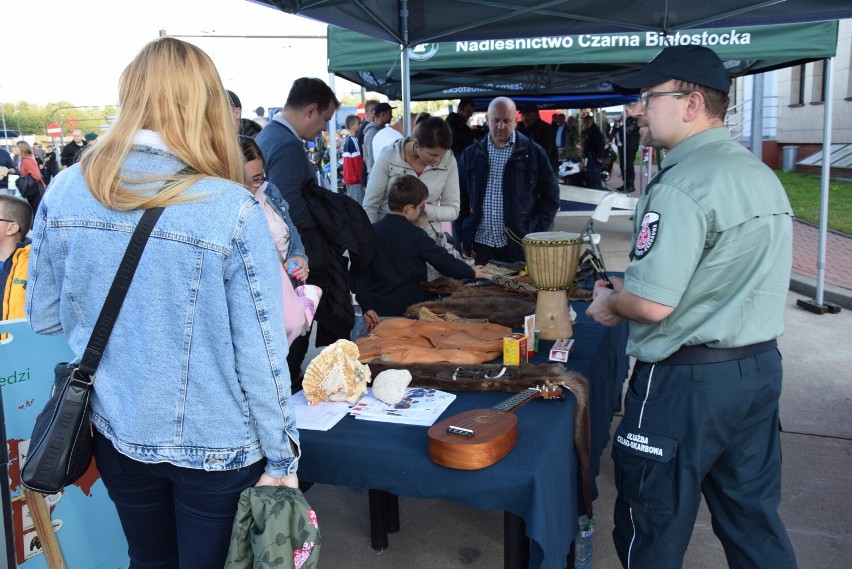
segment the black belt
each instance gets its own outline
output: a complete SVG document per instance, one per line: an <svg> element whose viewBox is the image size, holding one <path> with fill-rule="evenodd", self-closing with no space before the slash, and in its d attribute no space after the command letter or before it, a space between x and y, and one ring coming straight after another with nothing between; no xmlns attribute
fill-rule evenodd
<svg viewBox="0 0 852 569"><path fill-rule="evenodd" d="M683 346L668 357L656 363L667 365L687 365L726 362L760 354L777 347L776 338L764 342L736 348L711 348L705 345Z"/></svg>

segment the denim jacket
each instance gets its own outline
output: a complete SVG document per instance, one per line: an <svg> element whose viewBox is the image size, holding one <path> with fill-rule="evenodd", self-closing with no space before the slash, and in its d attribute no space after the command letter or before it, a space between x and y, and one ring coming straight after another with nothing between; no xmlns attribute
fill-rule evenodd
<svg viewBox="0 0 852 569"><path fill-rule="evenodd" d="M290 238L290 243L287 255L287 258L294 257L301 257L309 262L310 260L307 255L298 230L293 222L289 213L290 208L288 202L282 197L280 192L276 186L268 181L263 189L266 200L288 226Z"/></svg>
<svg viewBox="0 0 852 569"><path fill-rule="evenodd" d="M298 436L291 402L279 261L261 206L243 186L221 179L205 178L187 191L199 199L166 208L149 239L95 376L91 423L122 453L141 462L168 462L178 466L213 471L237 469L267 458L266 472L275 478L296 472L298 464ZM110 210L92 197L78 164L56 176L36 215L26 305L31 328L39 334L64 333L77 358L81 357L118 266L142 212ZM179 172L185 167L153 131L141 131L123 165L123 177Z"/></svg>

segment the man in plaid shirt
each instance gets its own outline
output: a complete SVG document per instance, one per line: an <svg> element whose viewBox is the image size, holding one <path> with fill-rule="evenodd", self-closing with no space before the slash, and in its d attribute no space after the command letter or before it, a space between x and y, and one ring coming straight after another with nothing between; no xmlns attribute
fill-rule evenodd
<svg viewBox="0 0 852 569"><path fill-rule="evenodd" d="M524 257L520 239L528 233L547 231L551 226L559 206L558 184L544 149L527 137L515 130L517 113L515 103L507 97L498 97L491 101L487 113L489 135L467 148L460 158L458 164L461 200L460 214L454 225L455 233L460 236L464 253L475 257L477 264L484 265L490 260L509 262L523 261Z"/></svg>

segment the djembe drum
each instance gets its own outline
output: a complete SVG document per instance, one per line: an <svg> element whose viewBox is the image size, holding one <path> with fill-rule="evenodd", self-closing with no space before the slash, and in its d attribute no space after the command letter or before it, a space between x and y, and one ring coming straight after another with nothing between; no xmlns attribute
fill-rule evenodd
<svg viewBox="0 0 852 569"><path fill-rule="evenodd" d="M569 312L567 290L571 290L578 266L583 240L579 234L564 232L538 232L527 234L522 240L528 269L533 285L538 291L536 305L536 326L540 331L540 338L551 340L572 337L573 333Z"/></svg>

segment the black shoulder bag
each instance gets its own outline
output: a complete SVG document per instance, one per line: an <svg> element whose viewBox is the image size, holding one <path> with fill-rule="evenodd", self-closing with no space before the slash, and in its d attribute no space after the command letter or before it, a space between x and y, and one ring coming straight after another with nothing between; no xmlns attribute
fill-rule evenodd
<svg viewBox="0 0 852 569"><path fill-rule="evenodd" d="M28 174L23 176L19 176L15 182L18 191L22 197L27 198L34 197L42 193L43 186L41 181L36 180L32 175Z"/></svg>
<svg viewBox="0 0 852 569"><path fill-rule="evenodd" d="M55 368L55 381L51 397L38 417L30 441L29 451L21 472L21 481L26 488L47 494L59 492L67 485L74 483L85 473L91 462L93 450L89 402L96 370L149 237L164 208L160 207L145 211L135 230L119 267L80 362L76 364L61 362Z"/></svg>

